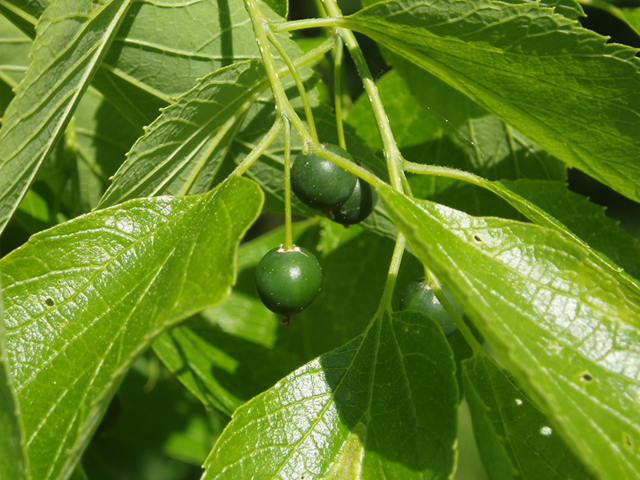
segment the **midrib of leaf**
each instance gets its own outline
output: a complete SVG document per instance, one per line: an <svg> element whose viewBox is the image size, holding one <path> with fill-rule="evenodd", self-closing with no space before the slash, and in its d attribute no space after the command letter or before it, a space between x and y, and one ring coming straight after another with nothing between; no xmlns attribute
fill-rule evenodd
<svg viewBox="0 0 640 480"><path fill-rule="evenodd" d="M2 231L29 187L40 165L62 134L70 118L108 46L114 33L123 19L131 0L112 0L90 17L76 13L58 18L57 4L47 10L39 23L38 34L32 50L33 63L16 91L16 96L7 109L0 135L0 141L3 145L0 175L0 231ZM42 66L37 61L45 60L49 46L44 41L59 41L64 36L69 36L69 42L62 50L54 52L53 58L43 69L44 75L57 68L64 68L64 73L59 73L56 88L52 89L45 84L47 77L40 73ZM96 24L108 23L100 33L100 41L95 41L74 65L66 66L64 55L86 39ZM35 119L35 133L24 143L15 145L21 135L17 128L25 119L35 115L36 109L40 118ZM44 100L31 107L25 116L21 109L23 104L27 104L45 88L48 93ZM52 104L51 95L59 92L65 85L70 91L56 104ZM67 32L73 23L71 19L80 17L84 20L83 25L71 35ZM79 76L71 86L63 84L74 74ZM79 0L77 4L77 13L88 6ZM15 142L13 147L6 146L11 141ZM43 49L45 57L40 56ZM25 149L31 147L32 152Z"/></svg>

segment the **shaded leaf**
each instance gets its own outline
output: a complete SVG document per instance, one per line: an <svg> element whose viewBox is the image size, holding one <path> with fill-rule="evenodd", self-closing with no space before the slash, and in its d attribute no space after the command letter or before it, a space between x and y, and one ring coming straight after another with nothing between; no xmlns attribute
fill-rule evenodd
<svg viewBox="0 0 640 480"><path fill-rule="evenodd" d="M586 464L593 468L602 479L632 478L640 468L640 415L636 393L640 384L640 307L637 302L637 293L608 270L586 249L561 233L534 225L493 218L476 218L429 202L411 200L383 185L378 190L390 213L418 256L448 288L476 326L495 349L527 393L534 398Z"/></svg>
<svg viewBox="0 0 640 480"><path fill-rule="evenodd" d="M640 97L637 93L640 76L634 50L620 45L605 43L606 39L543 7L538 2L511 5L487 0L464 2L431 2L406 0L380 3L339 21L340 25L366 34L388 49L423 68L454 87L503 120L521 131L547 151L569 164L580 168L631 199L640 200L640 170L636 160L640 154Z"/></svg>
<svg viewBox="0 0 640 480"><path fill-rule="evenodd" d="M452 354L438 326L424 315L416 312L383 313L374 318L366 332L352 341L302 367L266 392L239 408L205 464L206 471L203 480L231 478L331 478L448 478L454 468L457 394Z"/></svg>
<svg viewBox="0 0 640 480"><path fill-rule="evenodd" d="M233 176L217 189L203 196L177 199L167 197L129 202L121 207L92 213L33 236L27 244L0 260L6 301L7 342L11 374L15 382L17 397L23 411L28 458L33 479L65 478L70 474L112 396L134 358L167 328L190 315L225 298L235 277L235 255L239 240L260 211L263 196L253 182Z"/></svg>
<svg viewBox="0 0 640 480"><path fill-rule="evenodd" d="M38 35L32 46L32 63L23 80L17 88L16 96L7 109L0 132L0 231L3 229L29 187L40 165L62 135L78 103L129 5L129 0L113 0L92 11L92 4L86 1L75 0L68 2L59 2L51 6L43 15L38 25Z"/></svg>
<svg viewBox="0 0 640 480"><path fill-rule="evenodd" d="M575 457L564 441L550 426L549 420L545 416L512 381L506 372L502 370L486 355L477 355L463 363L466 397L472 413L476 441L489 477L496 480L506 480L511 478L534 479L594 479L592 475Z"/></svg>

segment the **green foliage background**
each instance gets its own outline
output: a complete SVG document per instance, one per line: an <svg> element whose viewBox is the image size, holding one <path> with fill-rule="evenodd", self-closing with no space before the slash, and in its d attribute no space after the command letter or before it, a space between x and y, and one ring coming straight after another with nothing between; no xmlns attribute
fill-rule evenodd
<svg viewBox="0 0 640 480"><path fill-rule="evenodd" d="M345 16L333 15L300 32L285 20L322 17L336 2L268 0L173 1L0 0L0 282L0 480L127 479L377 479L631 479L640 476L640 250L636 239L640 176L640 77L637 51L585 28L613 24L621 42L640 46L640 8L602 0L408 0L340 2ZM357 32L382 103L372 106L359 78L368 76L347 57L340 81L346 143L351 154L376 178L380 202L364 223L345 229L293 199L294 241L316 253L325 272L320 297L285 330L255 295L253 272L263 254L284 242L284 229L268 222L285 207L284 142L276 127L283 112L269 87L281 85L303 129L309 126L303 107L311 107L321 142L337 143L332 54L336 30ZM459 331L447 339L427 314L395 311L403 288L424 273L425 265L466 311ZM398 234L408 241L393 291L388 293L390 263ZM259 49L249 11L258 16L282 48ZM297 156L308 137L294 124L291 153ZM286 65L289 56L309 96L303 99ZM581 194L599 196L606 190L613 215ZM406 184L392 189L395 167L406 172ZM235 169L259 150L260 155L241 177ZM273 58L276 78L264 58Z"/></svg>

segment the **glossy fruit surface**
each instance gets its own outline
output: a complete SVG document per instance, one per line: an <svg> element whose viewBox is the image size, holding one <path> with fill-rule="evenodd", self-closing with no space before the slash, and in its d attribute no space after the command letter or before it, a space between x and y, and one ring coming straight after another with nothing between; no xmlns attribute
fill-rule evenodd
<svg viewBox="0 0 640 480"><path fill-rule="evenodd" d="M332 210L333 216L333 220L344 225L350 225L359 223L368 217L375 207L378 198L375 189L368 183L358 178L354 189L351 195L343 204Z"/></svg>
<svg viewBox="0 0 640 480"><path fill-rule="evenodd" d="M400 302L400 310L413 310L423 312L438 322L446 336L450 336L458 329L452 319L435 295L434 290L421 280L412 283L404 290ZM443 285L442 289L446 297L460 316L463 317L463 311Z"/></svg>
<svg viewBox="0 0 640 480"><path fill-rule="evenodd" d="M291 169L291 186L296 196L305 204L312 208L324 211L332 210L346 201L352 193L356 185L357 177L351 173L329 161L310 152L307 154L299 153ZM352 156L345 150L336 145L326 144L324 148L343 157L353 160Z"/></svg>
<svg viewBox="0 0 640 480"><path fill-rule="evenodd" d="M313 301L320 291L322 276L322 270L316 257L306 249L296 246L286 251L282 246L269 251L257 265L255 278L257 293L262 301L268 309L281 315L288 316L301 312Z"/></svg>

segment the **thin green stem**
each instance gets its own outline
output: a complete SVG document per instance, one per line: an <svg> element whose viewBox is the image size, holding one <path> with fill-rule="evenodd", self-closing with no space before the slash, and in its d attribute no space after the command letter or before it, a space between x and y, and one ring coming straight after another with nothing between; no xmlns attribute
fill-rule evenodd
<svg viewBox="0 0 640 480"><path fill-rule="evenodd" d="M403 160L402 165L404 170L412 173L437 176L461 180L487 189L493 191L493 189L490 182L474 174L461 170L433 165L419 164Z"/></svg>
<svg viewBox="0 0 640 480"><path fill-rule="evenodd" d="M231 174L239 175L243 175L250 167L266 150L270 146L280 133L283 127L283 122L282 117L279 116L274 123L269 131L264 135L260 141L234 170Z"/></svg>
<svg viewBox="0 0 640 480"><path fill-rule="evenodd" d="M443 291L440 283L436 280L433 290L439 301L456 325L476 356L477 355L484 354L484 350L473 334L469 327L453 306L449 301Z"/></svg>
<svg viewBox="0 0 640 480"><path fill-rule="evenodd" d="M311 19L297 20L278 23L273 25L272 28L274 32L282 32L299 30L311 28L320 28L335 27L340 21L340 19L332 18L315 18Z"/></svg>
<svg viewBox="0 0 640 480"><path fill-rule="evenodd" d="M392 299L398 273L405 248L406 244L406 240L403 234L399 233L397 238L392 257L384 289L377 313L374 317L377 317L382 310L392 311Z"/></svg>
<svg viewBox="0 0 640 480"><path fill-rule="evenodd" d="M403 189L402 181L401 166L402 157L398 148L376 85L361 49L354 35L351 30L340 28L339 31L350 53L369 99L379 131L383 146L384 154L393 188L399 191ZM332 16L338 18L342 17L341 12L335 0L324 0L328 13Z"/></svg>
<svg viewBox="0 0 640 480"><path fill-rule="evenodd" d="M291 59L274 34L269 28L266 32L268 38L275 47L286 64L295 82L302 101L310 133L314 141L318 142L318 138L314 120L310 104L305 87L298 71Z"/></svg>
<svg viewBox="0 0 640 480"><path fill-rule="evenodd" d="M334 46L334 104L339 144L341 148L346 149L346 143L344 133L342 114L342 77L343 71L342 69L344 53L344 47L342 37L337 36L337 40Z"/></svg>
<svg viewBox="0 0 640 480"><path fill-rule="evenodd" d="M291 162L290 157L291 137L290 124L287 118L283 118L284 128L284 192L285 214L285 238L284 249L289 251L293 246L291 208L291 180L290 167Z"/></svg>
<svg viewBox="0 0 640 480"><path fill-rule="evenodd" d="M369 183L376 188L384 183L382 180L372 173L353 162L314 143L309 143L308 145L309 151L319 156L328 160L354 174Z"/></svg>
<svg viewBox="0 0 640 480"><path fill-rule="evenodd" d="M279 114L285 116L289 119L296 130L305 142L312 142L313 139L307 130L304 124L290 104L278 75L274 60L269 49L269 43L266 32L269 28L269 23L255 0L244 0L245 5L251 19L267 76L270 84Z"/></svg>

